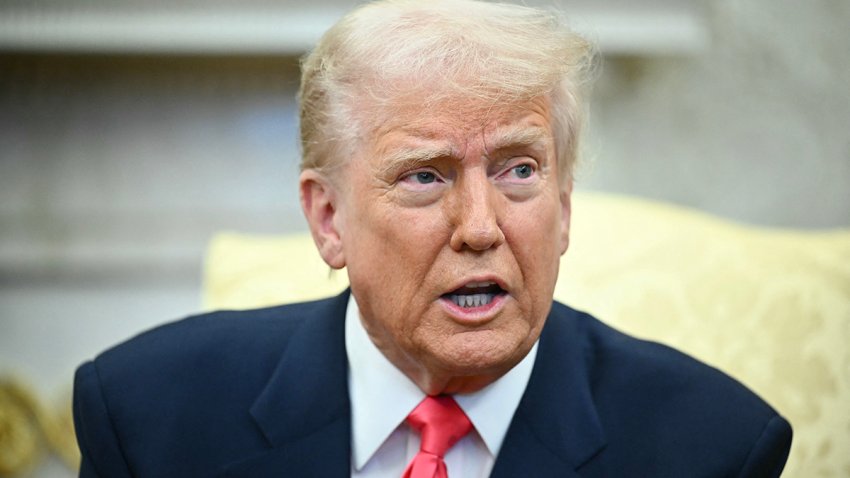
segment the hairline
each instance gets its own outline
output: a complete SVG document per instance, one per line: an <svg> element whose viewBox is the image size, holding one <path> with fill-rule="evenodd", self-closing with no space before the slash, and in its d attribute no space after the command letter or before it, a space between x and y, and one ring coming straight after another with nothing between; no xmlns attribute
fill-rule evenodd
<svg viewBox="0 0 850 478"><path fill-rule="evenodd" d="M318 153L303 156L302 169L315 169L332 173L352 160L368 143L367 136L375 130L375 111L402 100L420 100L398 81L405 77L379 69L365 67L356 60L353 64L338 56L338 51L352 35L356 36L371 31L373 18L366 14L365 30L361 30L361 10L356 10L339 23L345 25L340 32L334 26L313 52L304 61L304 80L312 81L308 93L320 92L319 103L310 103L310 110L302 109L302 147ZM577 148L584 116L582 87L593 58L592 46L569 30L556 14L537 10L535 15L548 16L556 24L546 25L546 38L550 47L559 42L560 53L567 56L560 61L553 56L534 64L532 71L554 76L551 83L531 80L528 84L516 79L512 84L513 90L496 89L488 90L492 76L476 77L476 69L469 70L473 76L464 76L463 70L448 70L447 88L436 88L427 95L438 104L454 97L472 101L490 102L489 108L500 108L524 99L546 96L549 102L556 163L559 167L559 175L569 181L578 155ZM372 13L385 7L391 11L399 5L408 5L412 2L390 0L368 5ZM341 68L354 76L335 76L335 65ZM355 43L355 54L363 54L365 44ZM309 131L305 137L303 127L305 118L309 120ZM359 72L350 68L359 64L366 69ZM439 2L438 10L447 5L455 6L448 2ZM428 80L443 78L439 76L428 76ZM299 96L303 101L304 85ZM432 14L430 6L423 10ZM399 27L391 21L387 26ZM329 70L324 69L326 64L331 65ZM477 9L479 4L469 3Z"/></svg>

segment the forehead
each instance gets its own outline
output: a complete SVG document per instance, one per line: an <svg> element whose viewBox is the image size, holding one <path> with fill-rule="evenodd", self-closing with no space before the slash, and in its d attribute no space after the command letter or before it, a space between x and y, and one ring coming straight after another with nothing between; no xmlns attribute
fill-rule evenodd
<svg viewBox="0 0 850 478"><path fill-rule="evenodd" d="M484 104L468 100L446 101L436 105L428 105L404 103L384 107L382 113L374 116L376 125L368 136L372 146L382 149L402 144L411 147L439 144L452 148L464 148L472 141L481 141L487 149L508 147L514 144L551 143L553 134L548 98L536 98L532 100L495 105L491 103Z"/></svg>

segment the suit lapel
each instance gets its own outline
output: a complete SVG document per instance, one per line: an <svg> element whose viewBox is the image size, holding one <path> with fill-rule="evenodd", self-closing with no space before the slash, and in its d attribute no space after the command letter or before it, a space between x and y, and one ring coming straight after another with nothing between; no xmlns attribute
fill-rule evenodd
<svg viewBox="0 0 850 478"><path fill-rule="evenodd" d="M294 334L270 380L250 410L250 414L268 441L270 448L230 466L225 475L230 477L267 476L348 476L350 472L350 410L347 381L347 359L345 351L344 318L348 295L347 291L334 299L315 303Z"/></svg>
<svg viewBox="0 0 850 478"><path fill-rule="evenodd" d="M495 478L516 476L561 477L580 476L576 470L595 459L606 442L591 395L586 340L576 311L555 303L540 338L537 358L526 390L514 416L491 475Z"/></svg>
<svg viewBox="0 0 850 478"><path fill-rule="evenodd" d="M345 352L344 319L348 291L333 299L316 303L290 341L272 377L249 411L271 447L228 467L224 476L233 477L280 476L334 477L350 475L350 410L347 381L347 358ZM491 475L495 478L521 476L550 477L578 477L581 467L596 461L605 444L605 438L592 400L586 338L575 311L555 303L541 335L537 358L526 390L514 416Z"/></svg>

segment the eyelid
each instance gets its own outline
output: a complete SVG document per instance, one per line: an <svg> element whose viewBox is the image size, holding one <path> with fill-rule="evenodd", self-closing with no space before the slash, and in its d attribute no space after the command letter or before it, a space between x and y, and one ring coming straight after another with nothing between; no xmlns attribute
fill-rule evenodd
<svg viewBox="0 0 850 478"><path fill-rule="evenodd" d="M437 169L431 166L420 166L413 169L407 170L401 173L398 177L397 182L401 182L418 174L424 172L431 173L435 176L437 181L442 182L446 181L444 177L440 173Z"/></svg>
<svg viewBox="0 0 850 478"><path fill-rule="evenodd" d="M417 169L431 165L434 161L440 158L451 157L452 153L451 149L447 147L426 148L422 149L418 148L406 148L402 147L395 151L388 153L384 159L385 163L388 164L387 171L392 171L397 176L401 176Z"/></svg>
<svg viewBox="0 0 850 478"><path fill-rule="evenodd" d="M540 165L538 161L531 156L516 156L510 158L501 164L495 177L502 177L506 174L510 173L514 168L525 165L529 165L532 169L533 173L537 173L540 169Z"/></svg>

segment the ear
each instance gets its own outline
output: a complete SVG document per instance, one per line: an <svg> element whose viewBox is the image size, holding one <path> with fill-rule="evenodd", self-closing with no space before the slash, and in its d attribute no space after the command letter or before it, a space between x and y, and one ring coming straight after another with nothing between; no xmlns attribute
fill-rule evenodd
<svg viewBox="0 0 850 478"><path fill-rule="evenodd" d="M303 212L309 224L312 236L322 258L331 268L340 269L346 265L342 243L341 213L338 209L338 192L335 186L326 176L315 170L306 170L301 173L299 182L300 200Z"/></svg>
<svg viewBox="0 0 850 478"><path fill-rule="evenodd" d="M570 223L571 215L571 196L573 185L572 179L567 179L565 186L560 192L561 214L560 249L561 256L567 251L569 244Z"/></svg>

